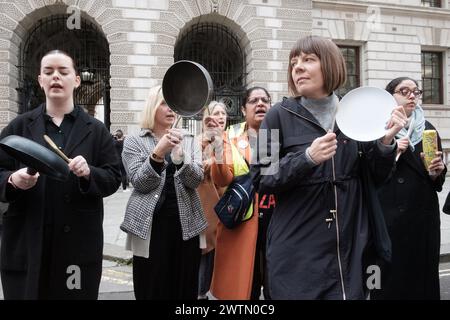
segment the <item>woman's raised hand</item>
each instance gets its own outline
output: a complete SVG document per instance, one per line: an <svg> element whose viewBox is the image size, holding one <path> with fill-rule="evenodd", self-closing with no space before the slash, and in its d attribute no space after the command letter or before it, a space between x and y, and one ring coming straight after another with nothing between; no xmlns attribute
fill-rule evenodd
<svg viewBox="0 0 450 320"><path fill-rule="evenodd" d="M86 160L83 156L77 156L73 159L71 159L68 165L70 170L78 177L84 177L88 178L90 174L90 169L88 164Z"/></svg>
<svg viewBox="0 0 450 320"><path fill-rule="evenodd" d="M431 162L428 168L426 168L429 172L430 176L433 180L442 173L445 168L445 165L442 159L442 152L438 150L435 154L436 156ZM421 156L422 160L425 165L425 155L422 151Z"/></svg>
<svg viewBox="0 0 450 320"><path fill-rule="evenodd" d="M184 133L184 129L172 128L171 129L167 129L167 133L162 136L155 147L154 151L158 156L162 157L166 154L172 151L172 149L176 146L180 144L183 139Z"/></svg>
<svg viewBox="0 0 450 320"><path fill-rule="evenodd" d="M210 116L207 116L204 121L206 129L203 136L203 143L209 143L213 141L218 137L222 137L223 130L216 119Z"/></svg>
<svg viewBox="0 0 450 320"><path fill-rule="evenodd" d="M325 161L331 159L335 155L337 147L337 141L335 133L330 132L325 135L321 137L315 139L312 143L310 147L308 147L306 151L314 162L317 164L323 163Z"/></svg>
<svg viewBox="0 0 450 320"><path fill-rule="evenodd" d="M408 137L404 137L402 138L397 140L398 149L396 150L400 153L402 153L406 151L409 146L409 139Z"/></svg>
<svg viewBox="0 0 450 320"><path fill-rule="evenodd" d="M18 170L11 174L10 179L11 182L14 187L19 189L26 190L27 190L35 186L39 177L39 172L34 175L29 175L27 172L27 168L23 168Z"/></svg>
<svg viewBox="0 0 450 320"><path fill-rule="evenodd" d="M391 114L391 117L386 127L387 130L385 135L382 139L382 143L386 145L390 145L392 142L396 134L403 128L404 128L407 123L407 117L404 109L403 106L397 106L393 111Z"/></svg>

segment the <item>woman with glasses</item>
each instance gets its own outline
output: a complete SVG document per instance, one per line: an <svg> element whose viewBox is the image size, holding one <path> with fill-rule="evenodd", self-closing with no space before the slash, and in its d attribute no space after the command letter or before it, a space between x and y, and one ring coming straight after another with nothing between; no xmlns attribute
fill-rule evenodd
<svg viewBox="0 0 450 320"><path fill-rule="evenodd" d="M211 293L215 298L227 300L231 299L246 300L250 299L254 300L259 299L264 278L265 254L265 231L271 215L271 211L275 205L273 196L260 194L254 197L252 217L233 229L228 229L219 221L217 228L216 249L213 276L211 287ZM214 183L220 187L227 187L236 175L240 175L249 171L248 165L251 161L251 154L259 128L267 112L270 108L270 96L266 89L259 87L254 87L247 90L244 95L242 111L245 118L245 122L230 128L223 143L223 152L218 154L217 150L212 158L211 173Z"/></svg>
<svg viewBox="0 0 450 320"><path fill-rule="evenodd" d="M393 80L387 85L386 90L393 95L399 105L402 105L408 118L408 124L396 135L399 155L395 170L380 191L380 199L391 239L392 243L392 260L391 264L381 263L381 290L375 290L371 297L377 299L440 299L439 276L440 224L440 213L437 192L441 192L447 170L442 160L442 150L441 141L438 135L438 151L435 158L429 167L425 167L422 157L422 135L424 130L436 130L425 118L423 109L418 103L423 91L418 88L417 81L406 77L401 77Z"/></svg>
<svg viewBox="0 0 450 320"><path fill-rule="evenodd" d="M400 105L394 109L384 137L370 143L359 143L345 136L333 122L338 99L334 92L345 83L346 75L345 61L338 47L330 40L321 37L309 36L299 40L291 50L288 62L288 86L292 96L274 105L264 119L260 131L266 130L267 139L258 141L259 146L257 163L252 166L253 179L260 192L273 192L276 197L276 207L272 216L267 235L267 262L269 293L272 299L317 299L326 300L365 299L368 293L364 277L366 270L368 254L372 252L372 230L368 220L375 215L364 191L373 184L365 183L365 178L370 172L377 181L388 177L395 160L395 146L394 137L407 121ZM264 157L263 149L271 152ZM273 166L272 172L265 171Z"/></svg>

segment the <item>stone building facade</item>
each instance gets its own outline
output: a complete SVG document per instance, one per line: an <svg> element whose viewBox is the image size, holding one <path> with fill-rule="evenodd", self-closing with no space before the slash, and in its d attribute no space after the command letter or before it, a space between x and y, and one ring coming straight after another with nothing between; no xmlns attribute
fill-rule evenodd
<svg viewBox="0 0 450 320"><path fill-rule="evenodd" d="M420 84L424 86L422 78L431 76L427 73L433 73L440 85L439 91L436 87L435 99L429 99L423 103L427 119L436 126L443 139L443 145L448 154L450 147L450 1L396 0L383 0L371 1L361 0L355 1L313 0L313 23L312 34L320 35L331 39L341 46L348 46L356 48L358 53L359 85L369 85L383 88L391 79L401 76L407 76L419 80ZM423 61L431 55L436 62L434 66L425 66Z"/></svg>
<svg viewBox="0 0 450 320"><path fill-rule="evenodd" d="M174 63L174 49L180 37L187 28L195 24L212 22L227 27L237 38L245 56L245 86L261 85L267 88L273 96L273 100L277 101L287 94L286 70L289 51L297 38L312 33L312 4L310 0L56 0L5 0L0 3L0 124L2 128L17 115L19 111L21 78L20 64L24 63L22 50L40 19L66 13L68 10L79 9L81 18L94 24L108 43L110 54L109 60L110 112L111 131L121 127L127 134L138 130L138 118L150 87L161 83L166 70Z"/></svg>
<svg viewBox="0 0 450 320"><path fill-rule="evenodd" d="M432 69L439 68L439 96L423 104L428 118L440 131L446 151L450 149L450 0L444 0L280 0L14 0L0 1L0 129L20 112L22 81L21 66L27 62L23 50L33 37L38 21L78 10L82 20L89 22L104 40L108 50L108 111L111 131L121 127L127 134L138 130L138 119L150 87L161 83L166 70L174 63L175 50L183 35L191 26L212 23L223 26L236 38L244 57L244 87L260 85L268 89L276 102L287 94L287 59L290 48L299 37L310 34L320 35L331 39L343 48L357 54L357 74L353 78L352 86L367 85L384 87L390 79L399 76L410 76L422 82L424 54L430 54L435 59L440 58L439 66L427 66ZM102 110L97 110L97 116L103 117Z"/></svg>

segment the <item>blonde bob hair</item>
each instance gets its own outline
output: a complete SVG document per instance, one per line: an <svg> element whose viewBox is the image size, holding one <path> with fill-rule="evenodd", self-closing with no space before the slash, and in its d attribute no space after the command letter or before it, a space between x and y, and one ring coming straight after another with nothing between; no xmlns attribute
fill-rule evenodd
<svg viewBox="0 0 450 320"><path fill-rule="evenodd" d="M324 83L324 88L327 93L330 94L341 86L345 84L347 74L345 60L340 50L335 43L328 39L317 36L307 36L298 40L290 52L288 66L288 86L290 94L297 97L299 94L296 89L295 85L292 78L292 72L293 68L291 64L292 58L299 56L302 52L305 54L315 54L320 59L321 67Z"/></svg>
<svg viewBox="0 0 450 320"><path fill-rule="evenodd" d="M148 98L147 96L146 104L142 112L141 117L140 125L142 129L148 129L153 130L155 122L155 118L156 112L159 106L165 101L163 96L162 89L160 85L153 87L149 90Z"/></svg>

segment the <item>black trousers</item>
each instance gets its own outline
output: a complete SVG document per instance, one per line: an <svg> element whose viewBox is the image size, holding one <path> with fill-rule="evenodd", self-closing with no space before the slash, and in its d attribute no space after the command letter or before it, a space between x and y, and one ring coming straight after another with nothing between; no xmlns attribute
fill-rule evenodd
<svg viewBox="0 0 450 320"><path fill-rule="evenodd" d="M213 250L201 256L199 271L199 287L198 294L200 295L204 295L210 290L210 286L211 284L214 265L215 250L213 248Z"/></svg>
<svg viewBox="0 0 450 320"><path fill-rule="evenodd" d="M127 173L124 167L122 165L120 169L121 173L121 184L124 191L128 186L129 184Z"/></svg>
<svg viewBox="0 0 450 320"><path fill-rule="evenodd" d="M263 286L264 299L270 300L267 285L266 258L266 241L267 231L271 216L271 214L266 214L259 218L258 219L258 231L256 248L255 255L254 269L251 296L251 300L259 300L261 292L261 286Z"/></svg>
<svg viewBox="0 0 450 320"><path fill-rule="evenodd" d="M199 246L199 238L198 236L183 242L182 235L181 226L178 213L159 212L155 214L152 227L149 258L145 258L136 256L133 257L133 279L135 296L137 300L172 300L181 299L196 300L198 291L198 276L201 253Z"/></svg>

